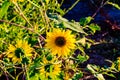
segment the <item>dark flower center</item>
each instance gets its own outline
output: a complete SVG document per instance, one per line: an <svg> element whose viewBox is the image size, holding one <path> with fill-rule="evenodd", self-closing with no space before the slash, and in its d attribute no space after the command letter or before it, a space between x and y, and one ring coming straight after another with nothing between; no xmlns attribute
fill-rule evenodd
<svg viewBox="0 0 120 80"><path fill-rule="evenodd" d="M24 50L20 48L17 48L15 51L15 56L16 54L17 58L21 58L19 57L21 56L24 54Z"/></svg>
<svg viewBox="0 0 120 80"><path fill-rule="evenodd" d="M55 44L60 47L64 46L66 43L66 42L65 38L60 36L61 37L57 37L55 40Z"/></svg>

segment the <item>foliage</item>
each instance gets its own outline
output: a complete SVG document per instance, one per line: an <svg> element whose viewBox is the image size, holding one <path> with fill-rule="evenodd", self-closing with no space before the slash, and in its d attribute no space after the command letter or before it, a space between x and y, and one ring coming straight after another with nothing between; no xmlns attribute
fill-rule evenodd
<svg viewBox="0 0 120 80"><path fill-rule="evenodd" d="M60 8L61 4L56 1L58 0L6 0L2 1L0 0L0 79L15 80L70 80L77 80L83 77L84 76L84 72L80 65L89 59L89 56L85 53L85 49L86 49L90 48L93 43L96 42L90 39L86 36L93 35L95 32L100 30L100 27L96 24L91 23L92 18L88 17L80 19L80 22L70 21L62 17L62 15L66 14L66 11L65 11ZM84 69L89 69L93 75L99 79L99 80L104 79L103 74L107 74L110 75L108 73L114 71L112 70L116 70L117 73L116 66L114 69L108 68L105 69L95 65L91 67L89 63L88 66ZM48 35L56 39L53 39L53 43L57 46L55 51L58 50L58 47L60 51L56 52L53 55L50 49L46 47L46 44L50 41L46 41L49 37ZM59 56L59 52L62 53L63 50L65 52L63 53L69 52L69 55L65 56L61 56L62 54ZM58 31L54 31L59 34L59 36L54 34L55 35L49 35L52 34L54 30L54 29L58 29ZM68 46L66 45L67 48L63 48L63 42L64 44L68 43L73 46ZM73 38L73 35L75 39L68 40L69 38ZM60 38L57 43L55 40L59 38L58 37ZM70 36L66 36L64 35L69 35ZM62 52L60 49L63 49ZM53 48L51 49L54 49L54 45ZM70 41L73 40L75 41Z"/></svg>

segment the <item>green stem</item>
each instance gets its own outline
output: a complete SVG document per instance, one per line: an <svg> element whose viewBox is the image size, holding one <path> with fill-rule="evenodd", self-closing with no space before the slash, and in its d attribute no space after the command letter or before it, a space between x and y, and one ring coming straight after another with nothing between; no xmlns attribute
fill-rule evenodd
<svg viewBox="0 0 120 80"><path fill-rule="evenodd" d="M72 8L81 0L77 0L69 9L66 10L68 11L65 11L64 15L70 11L71 9L72 11Z"/></svg>
<svg viewBox="0 0 120 80"><path fill-rule="evenodd" d="M42 19L43 22L45 22L45 24L49 24L47 23L46 22L46 13L44 5L42 3L43 9L39 6L32 2L33 1L28 0L28 2L29 2L38 8L39 8ZM45 25L45 26L46 26L47 25ZM46 29L47 29L47 28L46 27Z"/></svg>
<svg viewBox="0 0 120 80"><path fill-rule="evenodd" d="M31 24L23 13L21 9L20 8L17 3L15 4L20 13L21 16L26 20L29 25L33 28L32 24Z"/></svg>

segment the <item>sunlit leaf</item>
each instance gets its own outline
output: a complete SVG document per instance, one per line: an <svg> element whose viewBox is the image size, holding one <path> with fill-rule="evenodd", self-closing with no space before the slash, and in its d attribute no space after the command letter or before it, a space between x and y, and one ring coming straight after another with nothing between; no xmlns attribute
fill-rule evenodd
<svg viewBox="0 0 120 80"><path fill-rule="evenodd" d="M82 33L86 33L82 30L84 29L80 26L80 24L76 22L72 23L74 22L70 22L66 19L60 16L58 16L58 20L62 22L63 22L63 23L65 27L73 30L74 31Z"/></svg>
<svg viewBox="0 0 120 80"><path fill-rule="evenodd" d="M86 43L86 38L84 37L85 38L81 38L81 39L77 41L77 43L81 43L84 47Z"/></svg>
<svg viewBox="0 0 120 80"><path fill-rule="evenodd" d="M0 19L6 14L8 9L10 5L10 2L6 1L3 3L1 10L0 8Z"/></svg>
<svg viewBox="0 0 120 80"><path fill-rule="evenodd" d="M95 74L94 76L98 78L98 80L105 80L105 79L102 74Z"/></svg>
<svg viewBox="0 0 120 80"><path fill-rule="evenodd" d="M94 33L98 30L99 31L100 31L100 27L96 24L90 24L89 27Z"/></svg>
<svg viewBox="0 0 120 80"><path fill-rule="evenodd" d="M81 25L80 27L80 24L77 22L71 22L59 15L55 14L51 14L49 15L50 19L54 20L57 24L63 24L65 27L70 29L74 31L86 34L83 29Z"/></svg>
<svg viewBox="0 0 120 80"><path fill-rule="evenodd" d="M92 66L88 64L87 67L92 73L93 73L97 72L92 68Z"/></svg>
<svg viewBox="0 0 120 80"><path fill-rule="evenodd" d="M33 75L35 76L30 77L30 79L28 80L39 80L39 78L38 74Z"/></svg>
<svg viewBox="0 0 120 80"><path fill-rule="evenodd" d="M83 26L84 26L91 22L92 19L93 21L93 18L89 16L90 17L82 18L80 20L80 25Z"/></svg>
<svg viewBox="0 0 120 80"><path fill-rule="evenodd" d="M115 7L120 10L120 6L118 4L111 2L106 2L109 4Z"/></svg>

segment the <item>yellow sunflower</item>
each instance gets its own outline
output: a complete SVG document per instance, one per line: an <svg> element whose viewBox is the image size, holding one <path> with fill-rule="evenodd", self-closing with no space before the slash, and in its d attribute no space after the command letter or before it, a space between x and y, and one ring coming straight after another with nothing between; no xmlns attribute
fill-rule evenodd
<svg viewBox="0 0 120 80"><path fill-rule="evenodd" d="M17 41L15 46L10 44L7 51L7 56L8 58L12 58L13 63L17 63L16 62L20 63L22 61L21 57L31 57L32 55L31 51L32 53L34 49L29 46L31 45L27 44L29 43L23 40L19 40Z"/></svg>
<svg viewBox="0 0 120 80"><path fill-rule="evenodd" d="M66 30L56 29L54 28L52 32L48 32L47 34L46 45L45 44L46 48L49 48L54 56L55 55L57 54L59 56L68 56L72 48L73 50L75 47L75 43L76 39L75 41L75 36L71 34L71 31L70 30L64 31Z"/></svg>
<svg viewBox="0 0 120 80"><path fill-rule="evenodd" d="M49 61L44 57L43 60L42 66L43 65L40 69L40 75L44 76L45 79L49 77L53 79L55 79L56 76L60 74L59 73L61 72L61 64L57 63L56 64L56 59L55 58ZM53 75L54 75L54 76L53 77Z"/></svg>

